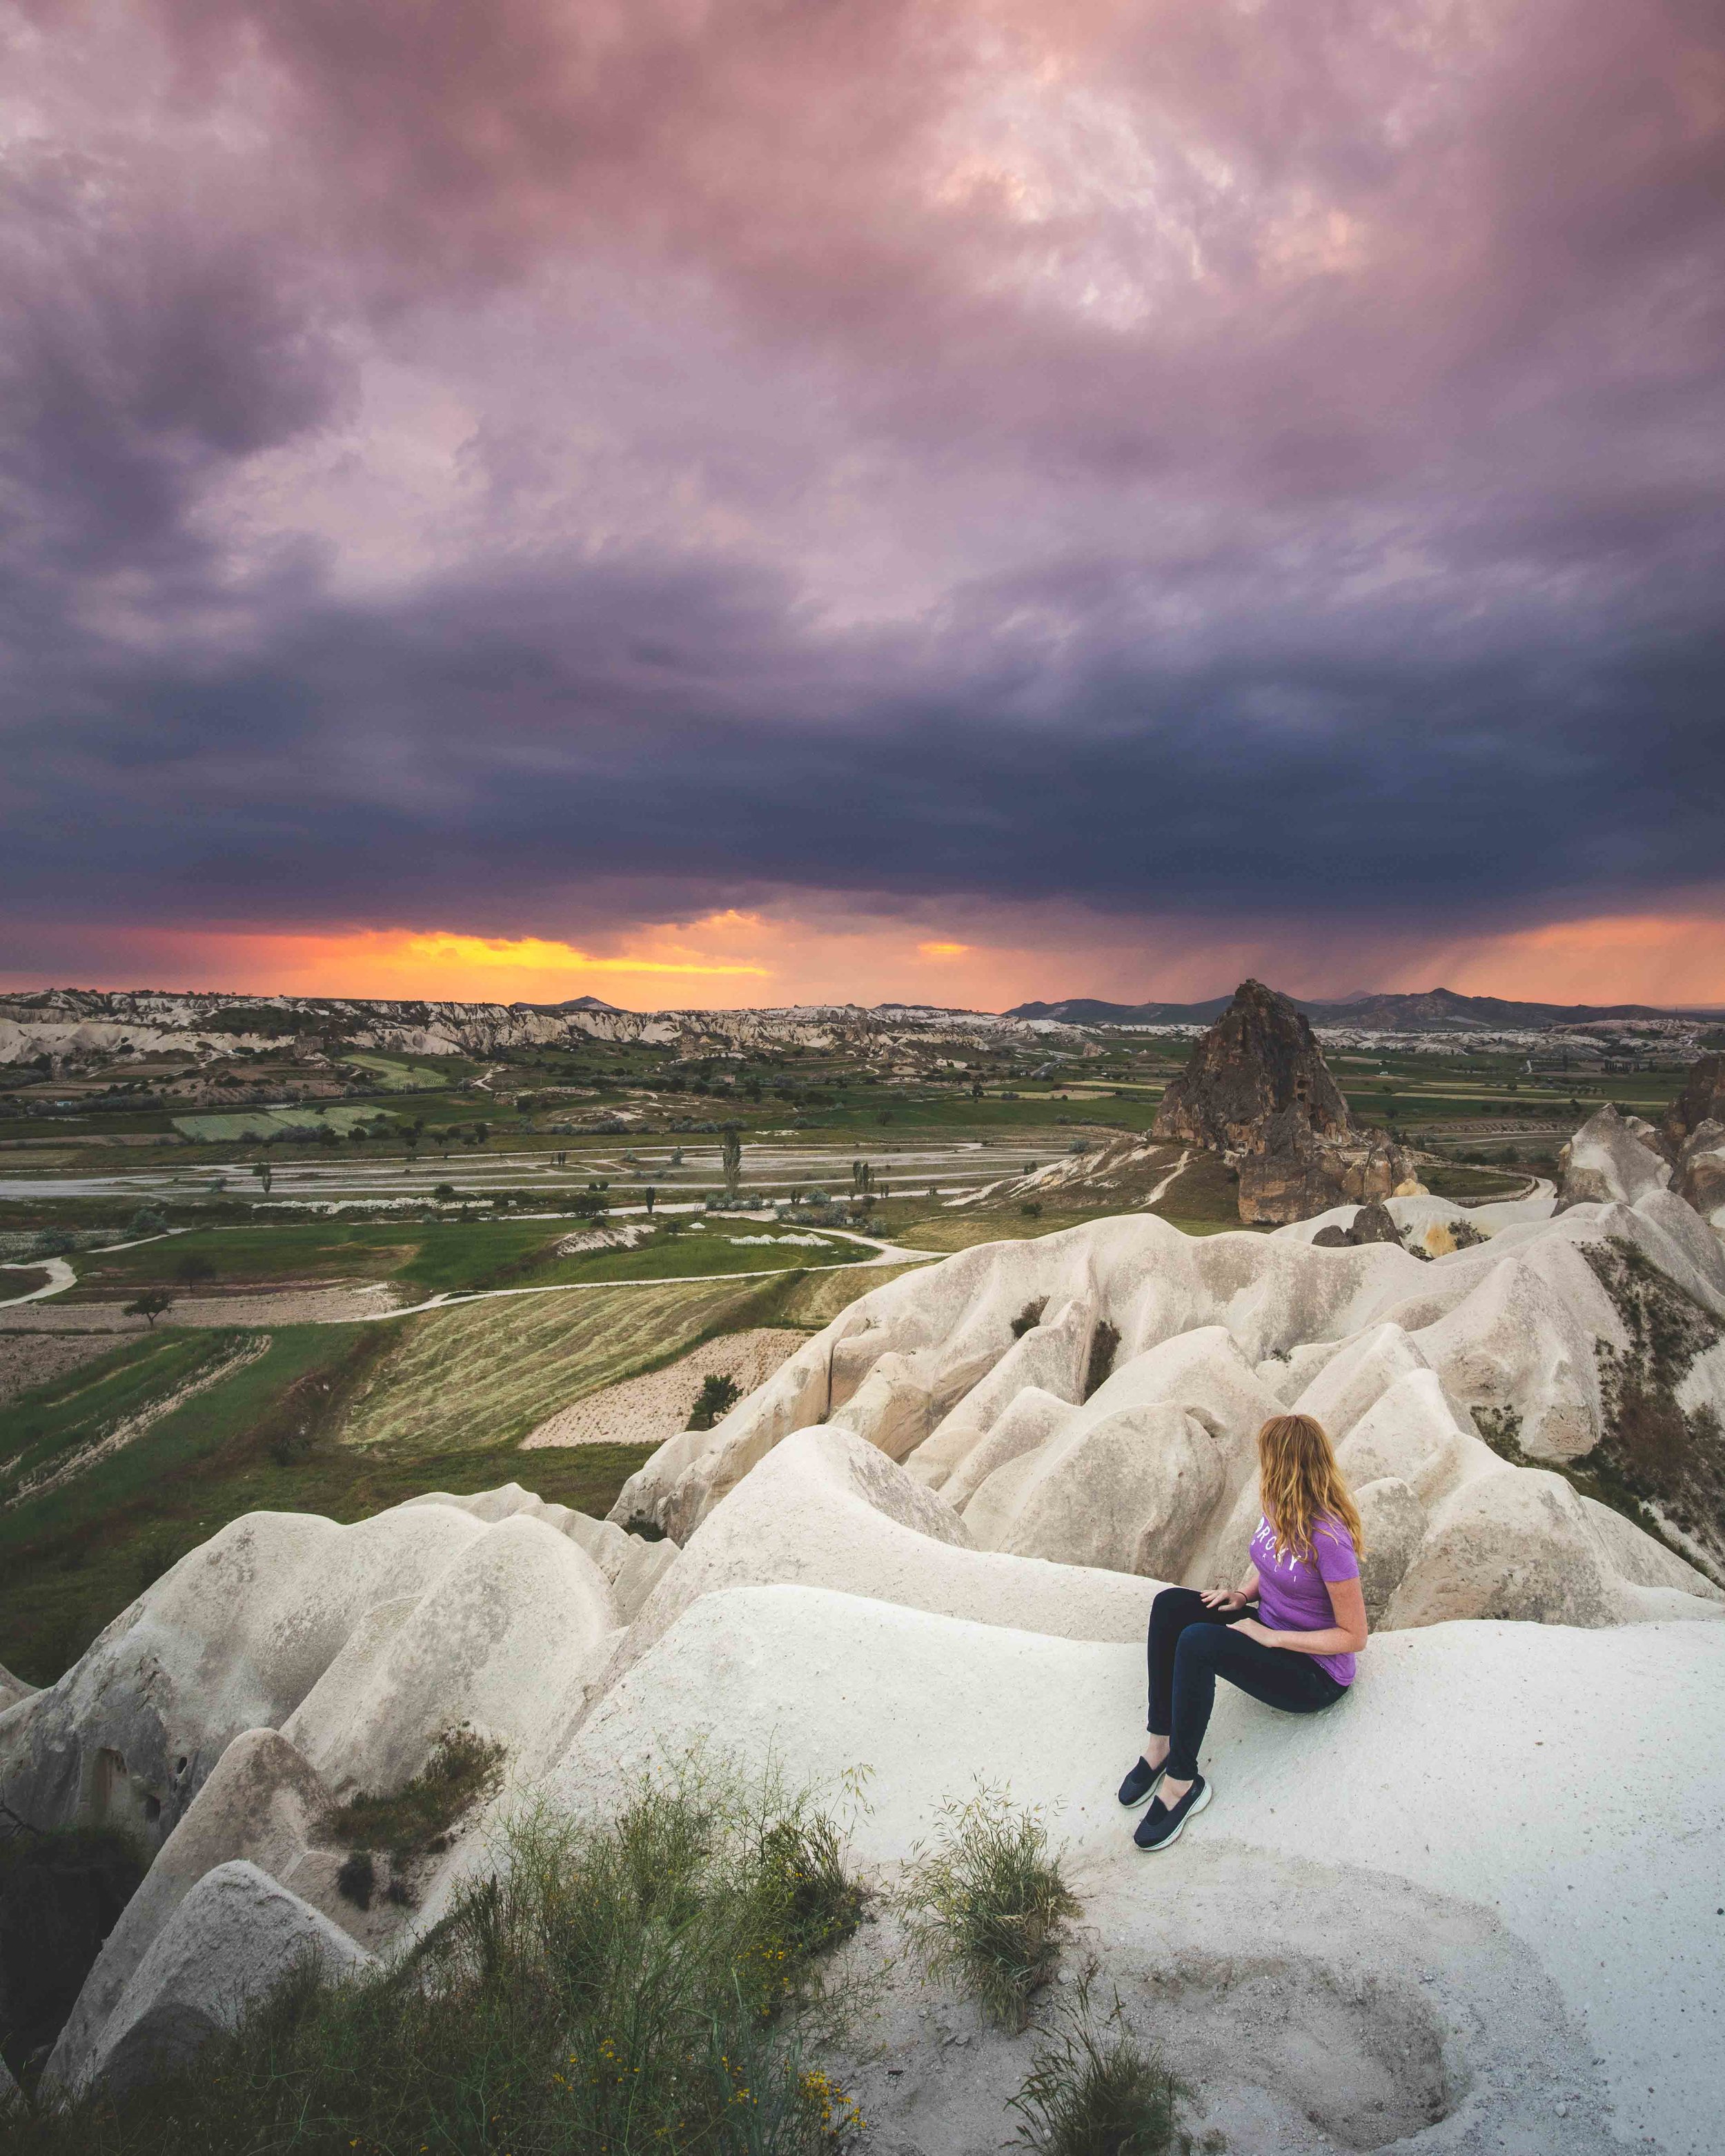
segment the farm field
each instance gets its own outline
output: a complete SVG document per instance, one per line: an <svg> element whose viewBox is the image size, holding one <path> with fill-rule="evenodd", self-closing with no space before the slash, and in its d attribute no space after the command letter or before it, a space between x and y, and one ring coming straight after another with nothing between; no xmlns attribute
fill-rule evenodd
<svg viewBox="0 0 1725 2156"><path fill-rule="evenodd" d="M594 1446L520 1455L519 1439L552 1410L618 1379L657 1366L714 1333L783 1322L783 1283L704 1281L583 1298L510 1298L464 1306L386 1326L301 1326L250 1332L169 1331L135 1337L0 1406L0 1661L33 1682L51 1680L129 1600L187 1548L248 1510L307 1510L349 1520L433 1487L465 1492L522 1479L545 1497L602 1514L651 1446Z"/></svg>

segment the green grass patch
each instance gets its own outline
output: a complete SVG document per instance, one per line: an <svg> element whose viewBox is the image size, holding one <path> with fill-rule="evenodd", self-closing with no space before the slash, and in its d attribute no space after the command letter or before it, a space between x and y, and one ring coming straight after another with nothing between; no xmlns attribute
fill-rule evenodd
<svg viewBox="0 0 1725 2156"><path fill-rule="evenodd" d="M305 1969L248 2014L235 2035L205 2047L193 2071L114 2099L100 2093L18 2120L13 2145L53 2156L272 2156L290 2148L316 2156L827 2156L857 2121L845 2093L804 2059L803 2031L823 2002L823 1956L856 1922L856 1890L824 1852L838 1851L837 1830L804 1804L760 1801L699 1783L644 1788L611 1816L589 1825L542 1812L510 1830L498 1874L465 1887L442 1922L399 1963L337 1986Z"/></svg>
<svg viewBox="0 0 1725 2156"><path fill-rule="evenodd" d="M393 1794L361 1793L331 1810L318 1822L317 1835L323 1843L366 1852L384 1852L402 1860L438 1848L454 1823L498 1784L504 1755L502 1745L484 1740L468 1729L445 1731L424 1770Z"/></svg>
<svg viewBox="0 0 1725 2156"><path fill-rule="evenodd" d="M1423 1168L1419 1171L1420 1179L1432 1194L1463 1204L1515 1199L1527 1190L1527 1176L1476 1166L1447 1164L1439 1167Z"/></svg>
<svg viewBox="0 0 1725 2156"><path fill-rule="evenodd" d="M449 1072L429 1063L418 1063L374 1053L347 1052L342 1061L375 1074L383 1091L406 1091L429 1088L445 1089L453 1082Z"/></svg>
<svg viewBox="0 0 1725 2156"><path fill-rule="evenodd" d="M185 1136L203 1142L228 1143L251 1139L269 1140L289 1132L316 1132L327 1128L345 1137L357 1127L389 1121L392 1111L381 1111L376 1105L354 1103L325 1106L307 1105L173 1116L172 1127Z"/></svg>
<svg viewBox="0 0 1725 2156"><path fill-rule="evenodd" d="M996 2025L1016 2033L1027 2025L1032 1997L1055 1973L1066 1928L1081 1908L1049 1845L1047 1831L1037 1812L1011 1808L1003 1791L980 1785L974 1798L942 1808L933 1846L918 1853L898 1897L910 1938L931 1974L965 1990Z"/></svg>
<svg viewBox="0 0 1725 2156"><path fill-rule="evenodd" d="M1036 2051L1031 2072L1007 2108L1019 2116L1016 2142L1040 2156L1194 2156L1195 2148L1219 2153L1225 2145L1219 2134L1197 2144L1179 2123L1190 2092L1127 2030L1117 1997L1110 2015L1100 2020L1092 2013L1090 1982L1081 1979L1074 1999L1055 2015L1053 2026Z"/></svg>
<svg viewBox="0 0 1725 2156"><path fill-rule="evenodd" d="M0 1553L16 1540L19 1522L27 1516L49 1517L76 1507L71 1487L19 1503L19 1491L79 1449L157 1406L234 1353L238 1337L225 1332L163 1332L126 1340L109 1353L33 1389L0 1409L0 1456L6 1463L0 1489ZM86 1471L83 1484L111 1491L126 1471L124 1450Z"/></svg>
<svg viewBox="0 0 1725 2156"><path fill-rule="evenodd" d="M557 1258L554 1243L547 1245L542 1261L521 1271L510 1284L532 1285L642 1281L854 1264L870 1256L870 1250L834 1236L819 1246L782 1240L786 1235L817 1232L778 1227L768 1216L754 1224L741 1219L708 1229L693 1228L679 1234L660 1234L633 1249L611 1249Z"/></svg>

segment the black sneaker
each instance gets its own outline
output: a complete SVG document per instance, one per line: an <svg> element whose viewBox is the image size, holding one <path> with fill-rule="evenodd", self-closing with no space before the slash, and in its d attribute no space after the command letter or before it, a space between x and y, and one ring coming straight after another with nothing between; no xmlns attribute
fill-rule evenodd
<svg viewBox="0 0 1725 2156"><path fill-rule="evenodd" d="M1120 1804L1127 1809L1137 1809L1149 1799L1165 1772L1165 1764L1152 1767L1141 1757L1135 1763L1121 1785L1117 1794Z"/></svg>
<svg viewBox="0 0 1725 2156"><path fill-rule="evenodd" d="M1171 1810L1158 1799L1134 1831L1136 1846L1147 1851L1168 1849L1178 1839L1188 1820L1205 1809L1211 1799L1211 1788L1202 1776L1196 1777L1188 1791Z"/></svg>

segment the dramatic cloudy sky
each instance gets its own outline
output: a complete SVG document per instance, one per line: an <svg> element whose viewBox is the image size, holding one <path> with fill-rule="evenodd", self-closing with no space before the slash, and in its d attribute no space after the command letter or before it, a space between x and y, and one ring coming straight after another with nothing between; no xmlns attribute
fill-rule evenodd
<svg viewBox="0 0 1725 2156"><path fill-rule="evenodd" d="M1214 993L1251 969L1308 992L1392 985L1725 1002L1725 13L1716 0L28 0L0 17L1 977L7 980L696 1001Z"/></svg>

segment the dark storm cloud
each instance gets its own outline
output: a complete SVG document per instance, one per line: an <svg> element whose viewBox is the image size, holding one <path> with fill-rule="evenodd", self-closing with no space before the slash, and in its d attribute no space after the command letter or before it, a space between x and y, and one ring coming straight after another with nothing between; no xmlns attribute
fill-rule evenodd
<svg viewBox="0 0 1725 2156"><path fill-rule="evenodd" d="M1718 876L1725 544L1725 29L1703 7L1349 0L1320 8L1178 4L589 5L440 0L264 8L141 0L127 11L39 13L13 49L38 103L0 172L8 308L0 336L8 837L23 906L40 917L434 921L512 933L652 893L665 913L807 888L870 898L1069 896L1107 907L1476 921L1635 901Z"/></svg>

